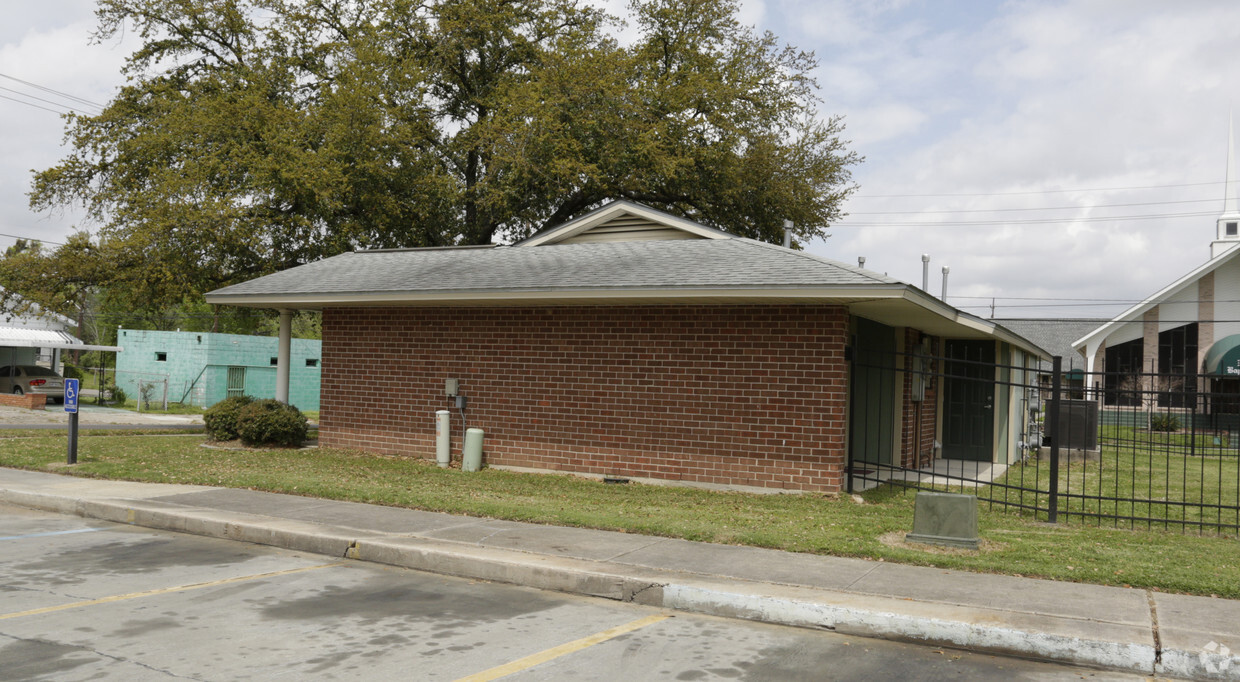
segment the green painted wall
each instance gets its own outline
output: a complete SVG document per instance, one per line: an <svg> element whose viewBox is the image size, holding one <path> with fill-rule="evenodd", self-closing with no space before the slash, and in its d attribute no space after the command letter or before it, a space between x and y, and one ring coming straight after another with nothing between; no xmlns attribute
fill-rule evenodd
<svg viewBox="0 0 1240 682"><path fill-rule="evenodd" d="M240 368L244 376L243 393L259 398L274 398L276 373L274 361L278 352L278 338L227 334L119 329L117 344L124 349L117 354L117 384L133 399L139 395L139 381L168 381L168 401L208 407L228 397L227 379L230 367ZM303 410L319 410L321 340L291 339L289 402ZM162 393L162 385L157 391L156 400Z"/></svg>

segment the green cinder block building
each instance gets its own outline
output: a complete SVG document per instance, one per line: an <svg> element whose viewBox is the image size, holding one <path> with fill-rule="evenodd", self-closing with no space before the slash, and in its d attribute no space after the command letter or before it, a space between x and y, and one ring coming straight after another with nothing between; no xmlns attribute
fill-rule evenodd
<svg viewBox="0 0 1240 682"><path fill-rule="evenodd" d="M117 344L125 349L117 354L117 385L132 398L140 397L140 384L146 384L153 400L161 401L166 384L168 401L208 407L232 395L246 394L258 398L275 398L278 340L274 337L198 332L119 329ZM303 410L318 410L320 397L321 340L291 339L289 403Z"/></svg>

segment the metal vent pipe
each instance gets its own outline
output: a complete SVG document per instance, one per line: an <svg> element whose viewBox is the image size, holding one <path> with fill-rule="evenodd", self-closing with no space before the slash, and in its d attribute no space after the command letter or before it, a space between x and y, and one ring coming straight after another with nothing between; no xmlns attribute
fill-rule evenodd
<svg viewBox="0 0 1240 682"><path fill-rule="evenodd" d="M943 266L942 271L942 288L941 299L943 302L947 302L948 280L948 276L951 269L947 266Z"/></svg>
<svg viewBox="0 0 1240 682"><path fill-rule="evenodd" d="M928 292L929 270L930 256L927 254L922 254L921 259L923 263L923 269L922 290Z"/></svg>

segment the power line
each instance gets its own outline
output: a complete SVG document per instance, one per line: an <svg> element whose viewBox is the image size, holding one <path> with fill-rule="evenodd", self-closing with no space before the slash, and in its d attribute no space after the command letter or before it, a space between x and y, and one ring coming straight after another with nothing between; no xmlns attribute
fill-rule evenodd
<svg viewBox="0 0 1240 682"><path fill-rule="evenodd" d="M60 91L12 76L4 73L0 73L0 77L8 79L48 93L57 95L64 98L82 103L99 109L103 109L104 105Z"/></svg>
<svg viewBox="0 0 1240 682"><path fill-rule="evenodd" d="M59 111L46 107L26 101L0 94L0 99L10 100L14 102L60 115L74 111L70 108L68 112L64 111Z"/></svg>
<svg viewBox="0 0 1240 682"><path fill-rule="evenodd" d="M853 198L925 198L948 197L979 197L1033 195L1069 193L1076 192L1141 190L1225 185L1229 182L1209 182L1177 184L1100 188L1085 188L1050 190L1040 190L1009 192L970 193L912 194L858 194ZM1240 180L1233 180L1229 184L1235 184Z"/></svg>
<svg viewBox="0 0 1240 682"><path fill-rule="evenodd" d="M32 95L10 88L0 86L0 90L14 93L20 96L53 105L59 107L68 109L71 111L77 111L71 107L52 100L42 98Z"/></svg>
<svg viewBox="0 0 1240 682"><path fill-rule="evenodd" d="M1056 224L1091 222L1114 222L1136 220L1174 219L1217 215L1217 212L1199 212L1131 215L1121 216L1050 218L1040 219L991 220L977 221L951 221L863 222L844 221L830 225L833 228L865 226L870 227L945 227Z"/></svg>
<svg viewBox="0 0 1240 682"><path fill-rule="evenodd" d="M15 239L19 239L38 242L46 244L60 245L64 245L64 243L47 240L39 238L9 234L4 233L0 233L0 237L6 237Z"/></svg>
<svg viewBox="0 0 1240 682"><path fill-rule="evenodd" d="M1075 210L1103 208L1149 206L1198 203L1220 203L1220 199L1200 199L1196 200L1183 200L1159 202L1149 202L1110 204L1103 204L1088 206L1066 206L1019 208L967 209L896 211L859 211L849 212L849 215L905 215L973 213L1021 212L1034 211Z"/></svg>

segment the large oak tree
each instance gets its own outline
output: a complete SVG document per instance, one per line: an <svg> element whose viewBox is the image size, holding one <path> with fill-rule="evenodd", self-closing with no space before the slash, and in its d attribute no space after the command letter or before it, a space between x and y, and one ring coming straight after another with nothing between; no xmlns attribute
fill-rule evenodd
<svg viewBox="0 0 1240 682"><path fill-rule="evenodd" d="M210 289L356 248L438 246L515 239L581 214L612 198L628 198L745 236L778 242L784 220L793 220L802 236L819 236L838 216L856 157L841 140L842 122L818 113L813 56L738 24L736 0L634 0L628 11L637 37L625 46L610 36L618 21L574 0L100 0L98 41L135 31L142 45L127 61L128 83L98 116L72 116L68 122L69 153L59 164L36 174L30 198L37 211L81 203L96 223L92 240L76 239L63 251L26 258L20 267L75 273L74 285L120 287L137 302L159 304L184 300ZM0 266L0 282L18 282Z"/></svg>

